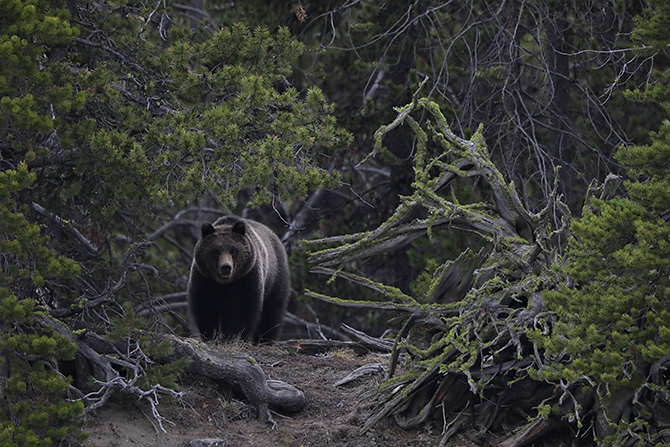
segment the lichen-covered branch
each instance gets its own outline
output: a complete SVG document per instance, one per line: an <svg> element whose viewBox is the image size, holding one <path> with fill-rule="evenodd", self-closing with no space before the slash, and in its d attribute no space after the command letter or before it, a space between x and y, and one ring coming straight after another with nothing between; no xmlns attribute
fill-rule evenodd
<svg viewBox="0 0 670 447"><path fill-rule="evenodd" d="M377 412L366 421L363 432L385 417L392 416L401 427L412 428L431 421L444 427L443 443L472 421L482 431L507 429L526 424L526 416L538 414L535 408L547 399L556 399L553 385L533 379L531 372L542 364L537 348L526 337L525 330L542 326L545 308L541 292L555 287L562 280L552 266L562 258L559 238L565 238L570 214L556 193L550 194L538 210L529 209L521 200L513 182L506 180L490 158L481 126L470 139L461 138L451 131L437 104L427 99L415 98L413 102L397 110L397 116L389 125L381 127L375 135L375 153L383 151L383 139L403 124L408 124L415 136L413 194L402 198L394 213L377 228L366 232L312 241L317 249L312 253L313 271L361 285L381 296L379 301L337 298L314 292L307 295L344 306L397 311L409 316L404 328L398 333L387 380L381 388L382 403ZM379 256L407 246L422 238L443 238L454 230L463 230L479 235L485 243L480 251L465 250L455 259L448 259L436 268L423 296L413 296L350 271L351 261ZM458 182L474 179L485 184L491 195L474 202L459 201ZM555 424L553 420L549 424L538 423L512 440L511 445L527 441ZM401 350L410 357L404 375L393 377ZM572 401L564 410L564 415L581 403ZM328 243L330 248L318 250L319 245Z"/></svg>
<svg viewBox="0 0 670 447"><path fill-rule="evenodd" d="M473 232L494 243L508 246L519 264L524 264L528 255L552 251L547 241L555 235L543 228L551 223L547 215L549 211L560 214L567 214L567 208L560 203L560 198L553 196L547 198L547 209L537 213L530 211L522 204L513 182L507 182L490 159L480 128L470 140L459 138L451 131L437 105L426 99L419 99L398 110L398 115L392 123L379 129L375 135L376 141L375 152L382 151L382 137L403 123L408 123L415 132L418 141L414 160L415 168L414 195L401 198L401 203L393 214L377 228L367 232L340 238L347 243L337 247L314 252L310 260L317 265L332 266L355 259L392 251L410 243L417 238L444 227L460 229ZM442 194L444 187L458 177L464 177L480 176L491 189L494 198L493 203L463 204ZM426 133L411 115L418 111L428 112L431 118L424 124L431 131ZM406 222L417 210L424 210L427 218ZM520 225L528 227L532 237L522 237L517 229ZM337 237L310 243L315 244L337 241ZM429 145L437 154L428 160Z"/></svg>

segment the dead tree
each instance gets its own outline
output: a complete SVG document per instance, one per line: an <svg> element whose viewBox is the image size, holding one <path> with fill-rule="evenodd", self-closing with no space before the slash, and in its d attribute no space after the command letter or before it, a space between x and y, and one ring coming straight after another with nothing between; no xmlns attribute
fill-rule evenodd
<svg viewBox="0 0 670 447"><path fill-rule="evenodd" d="M316 241L311 260L315 265L314 271L349 280L378 292L384 298L378 302L347 300L310 291L309 296L346 306L393 310L405 315L405 324L397 333L386 385L379 394L379 409L364 423L363 433L383 418L391 417L404 429L431 423L443 427L443 446L455 433L468 429L477 437L492 432L506 433L505 446L521 445L539 438L563 423L560 417L578 405L589 406L588 398L578 399L571 391L534 379L533 372L542 367L541 354L526 335L527 329L546 330L542 292L555 287L562 279L552 267L561 262L561 243L567 235L570 213L556 191L545 197L541 209L535 213L521 201L513 182L507 181L491 160L480 127L470 139L463 139L452 132L437 104L429 100L415 98L412 103L397 109L397 116L389 125L381 127L375 134L376 145L373 155L383 151L382 139L400 125L410 126L415 136L413 195L404 197L392 215L376 229L361 233L327 238ZM350 262L383 254L411 243L418 238L436 238L454 229L475 233L487 242L480 251L467 249L456 258L445 262L435 270L428 292L423 296L413 296L346 270ZM490 190L491 202L461 203L451 189L459 180L477 178ZM543 403L555 403L562 409L556 417L538 414L537 406ZM409 358L404 375L394 376L400 350ZM331 248L317 250L324 243Z"/></svg>

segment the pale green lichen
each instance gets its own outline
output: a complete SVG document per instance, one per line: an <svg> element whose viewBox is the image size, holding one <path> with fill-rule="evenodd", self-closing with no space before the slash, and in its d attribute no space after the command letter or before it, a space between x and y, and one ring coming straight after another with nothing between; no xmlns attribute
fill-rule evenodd
<svg viewBox="0 0 670 447"><path fill-rule="evenodd" d="M517 320L520 311L533 308L530 297L556 285L558 273L549 269L550 262L558 256L552 238L565 228L556 228L551 213L564 208L556 196L549 197L551 202L540 214L531 214L520 201L513 182L507 182L490 158L482 125L468 141L453 134L437 103L415 96L411 104L396 109L398 115L389 125L380 127L375 134L375 153L379 152L385 135L406 122L415 135L413 195L400 197L400 204L391 216L376 229L341 240L341 245L314 254L312 260L341 266L333 275L367 287L380 295L380 301L346 300L308 291L309 296L346 306L402 311L414 317L405 337L396 339L397 348L408 352L404 374L384 381L379 387L379 392L388 394L383 408L365 426L401 407L431 380L439 382L449 374L464 382L471 391L481 395L492 379L492 374L473 375L473 371L491 360L510 345L507 355L519 361L525 359L513 342L525 328ZM402 247L418 236L433 240L436 231L448 231L452 228L474 232L489 243L472 276L472 286L460 302L445 304L425 304L436 292L453 261L446 261L434 267L428 288L421 289L422 297L417 300L398 289L340 269L350 260ZM478 175L489 185L496 202L461 203L452 187L450 199L437 189L453 181ZM526 222L533 233L533 241L522 237L515 228L518 221ZM517 382L533 375L534 368L511 369ZM408 217L418 210L426 217L409 221ZM418 122L411 115L415 112L422 112L422 122ZM498 344L508 338L512 344L502 347ZM463 260L476 254L465 250ZM536 262L543 254L545 263ZM428 411L424 406L419 412Z"/></svg>

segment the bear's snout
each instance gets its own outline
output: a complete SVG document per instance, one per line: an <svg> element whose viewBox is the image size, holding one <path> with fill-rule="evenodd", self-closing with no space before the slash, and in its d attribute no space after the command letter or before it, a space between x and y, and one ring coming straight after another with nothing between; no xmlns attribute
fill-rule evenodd
<svg viewBox="0 0 670 447"><path fill-rule="evenodd" d="M220 273L222 277L227 278L231 276L232 272L232 265L228 263L227 263L220 265Z"/></svg>
<svg viewBox="0 0 670 447"><path fill-rule="evenodd" d="M218 273L219 277L223 280L229 280L233 276L234 268L234 259L232 255L229 251L225 251L220 254L218 266Z"/></svg>

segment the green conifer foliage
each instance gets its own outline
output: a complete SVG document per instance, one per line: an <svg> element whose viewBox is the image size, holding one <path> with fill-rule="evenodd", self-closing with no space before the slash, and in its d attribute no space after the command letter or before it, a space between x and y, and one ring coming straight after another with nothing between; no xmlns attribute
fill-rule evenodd
<svg viewBox="0 0 670 447"><path fill-rule="evenodd" d="M58 372L56 361L73 360L77 347L68 339L56 333L52 329L41 324L39 317L43 311L33 299L20 301L13 295L8 296L4 289L0 295L0 352L2 356L2 363L0 367L5 379L0 395L0 446L49 446L62 440L74 432L78 431L82 424L80 417L84 408L82 401L72 400L75 396L69 395L70 380Z"/></svg>
<svg viewBox="0 0 670 447"><path fill-rule="evenodd" d="M625 195L617 198L593 198L586 204L582 217L574 221L571 228L575 236L570 245L570 256L565 271L575 281L545 295L547 306L559 318L549 337L537 337L537 344L545 348L547 356L556 360L540 371L540 377L565 384L585 384L594 387L602 416L596 418L596 435L600 445L623 445L627 443L645 445L668 445L669 438L664 434L670 421L670 384L668 372L670 365L670 186L670 123L666 120L657 132L651 132L651 144L620 148L615 157L626 170ZM638 27L634 35L641 44L649 44L659 60L663 55L657 51L661 40L664 48L670 37L666 23L670 13L666 3L654 1L654 13L636 20ZM664 83L651 84L647 90L631 92L630 97L635 100L656 103L668 111L668 90ZM656 71L655 76L667 79L668 74Z"/></svg>
<svg viewBox="0 0 670 447"><path fill-rule="evenodd" d="M572 224L572 229L576 237L570 245L571 256L565 272L577 283L544 294L548 308L559 317L549 337L536 339L550 357L568 361L549 364L539 375L545 379L575 383L582 381L594 385L605 416L599 431L599 442L605 445L621 445L631 434L655 445L664 438L659 428L669 423L670 403L667 398L670 392L667 370L670 365L670 229L667 194L670 189L670 170L667 162L670 149L670 126L664 124L660 131L652 135L653 144L620 149L616 158L626 167L632 178L625 184L630 197L607 200L592 199L583 216Z"/></svg>
<svg viewBox="0 0 670 447"><path fill-rule="evenodd" d="M195 204L205 195L221 206L234 205L245 187L252 192L244 200L254 206L276 197L289 198L303 196L311 189L338 181L314 161L349 142L350 136L337 126L319 89L299 92L290 85L291 63L304 49L284 29L273 32L236 25L207 33L173 21L171 2L0 0L0 309L0 410L2 414L0 445L48 445L66 438L74 429L76 416L82 413L81 390L63 400L70 384L59 368L59 362L74 358L73 331L87 329L105 333L115 327L111 315L123 314L130 296L149 300L157 290L174 292L177 286L165 277L176 274L171 257L176 252L159 248L147 256L146 250L155 240L148 236L172 210ZM176 385L176 374L186 363L137 370L147 372L141 386ZM165 356L170 346L152 345L150 333L127 330L126 338L140 338L145 355ZM118 237L124 244L112 247L111 238Z"/></svg>
<svg viewBox="0 0 670 447"><path fill-rule="evenodd" d="M44 311L32 297L45 286L49 279L72 277L81 271L77 264L48 247L49 238L42 234L39 225L26 218L28 207L27 195L35 186L38 176L28 166L42 150L33 136L47 134L55 128L47 104L52 104L56 109L71 108L73 99L42 65L46 43L57 45L70 41L79 32L68 23L66 10L45 10L45 4L31 1L2 1L0 5L0 58L3 62L0 72L0 143L1 156L0 189L0 248L3 260L0 282L0 446L47 446L60 441L79 428L78 416L83 412L83 403L66 399L70 381L58 372L57 361L73 359L77 346L44 325L39 318Z"/></svg>

